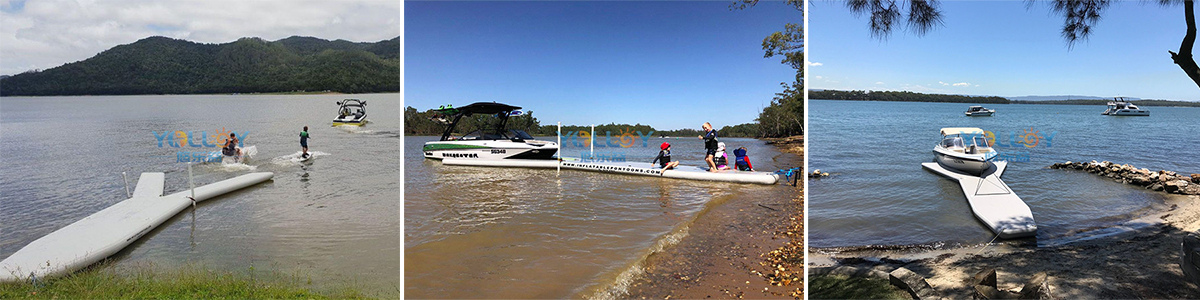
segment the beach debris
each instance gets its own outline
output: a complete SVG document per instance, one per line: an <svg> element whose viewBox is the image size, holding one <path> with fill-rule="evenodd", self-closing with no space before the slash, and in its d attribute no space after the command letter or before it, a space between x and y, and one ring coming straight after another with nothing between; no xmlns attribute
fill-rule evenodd
<svg viewBox="0 0 1200 300"><path fill-rule="evenodd" d="M1181 247L1180 266L1186 278L1190 281L1194 283L1200 284L1200 232L1190 232L1184 237Z"/></svg>
<svg viewBox="0 0 1200 300"><path fill-rule="evenodd" d="M906 268L900 267L890 273L890 283L908 292L916 299L941 299L940 294L928 284L925 278Z"/></svg>
<svg viewBox="0 0 1200 300"><path fill-rule="evenodd" d="M1068 169L1079 170L1113 179L1125 183L1144 187L1156 191L1162 191L1168 193L1186 195L1200 195L1200 174L1193 174L1186 176L1173 171L1161 170L1156 172L1143 168L1137 168L1128 164L1118 164L1107 161L1098 162L1094 160L1090 162L1069 162L1052 164L1049 168L1054 169Z"/></svg>
<svg viewBox="0 0 1200 300"><path fill-rule="evenodd" d="M1054 299L1050 293L1049 282L1049 278L1046 272L1039 272L1034 275L1023 287L1019 293L1018 299Z"/></svg>
<svg viewBox="0 0 1200 300"><path fill-rule="evenodd" d="M993 288L997 288L997 274L995 269L989 268L978 273L973 277L973 281L974 285L981 285L988 286Z"/></svg>

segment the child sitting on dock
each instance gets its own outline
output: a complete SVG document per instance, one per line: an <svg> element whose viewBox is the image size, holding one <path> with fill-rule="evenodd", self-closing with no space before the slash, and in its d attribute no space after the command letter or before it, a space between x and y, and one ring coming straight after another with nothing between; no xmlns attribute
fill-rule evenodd
<svg viewBox="0 0 1200 300"><path fill-rule="evenodd" d="M727 164L728 160L727 158L728 156L725 150L725 145L722 141L717 144L717 150L713 157L713 162L716 166L717 170L726 170L730 168Z"/></svg>
<svg viewBox="0 0 1200 300"><path fill-rule="evenodd" d="M742 171L754 171L752 166L749 160L747 155L747 151L745 147L740 147L734 151L735 157L735 163L737 170Z"/></svg>
<svg viewBox="0 0 1200 300"><path fill-rule="evenodd" d="M659 161L660 167L664 170L672 169L678 166L679 162L675 161L671 161L670 150L670 143L665 142L660 145L661 150L657 157L652 161L652 165Z"/></svg>

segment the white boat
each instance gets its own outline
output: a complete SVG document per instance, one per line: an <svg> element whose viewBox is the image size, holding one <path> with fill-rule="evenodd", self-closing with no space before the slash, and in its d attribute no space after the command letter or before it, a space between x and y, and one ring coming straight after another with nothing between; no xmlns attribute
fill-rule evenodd
<svg viewBox="0 0 1200 300"><path fill-rule="evenodd" d="M423 150L425 158L434 159L496 160L526 159L549 160L559 151L559 145L554 142L537 140L522 130L504 130L510 116L518 115L520 107L492 102L478 102L458 108L439 109L437 119L449 123L439 140L425 143ZM492 126L484 125L461 136L454 135L454 131L461 120L475 115L493 115L495 119L489 120Z"/></svg>
<svg viewBox="0 0 1200 300"><path fill-rule="evenodd" d="M935 159L939 165L978 176L993 166L991 159L997 155L996 151L991 148L982 129L962 127L958 128L941 128L942 140L934 148Z"/></svg>
<svg viewBox="0 0 1200 300"><path fill-rule="evenodd" d="M333 121L333 126L349 125L352 126L361 126L367 123L365 108L365 101L357 99L344 99L346 100L336 102L340 106L338 116Z"/></svg>
<svg viewBox="0 0 1200 300"><path fill-rule="evenodd" d="M965 116L991 116L995 113L995 109L988 109L981 106L970 106L966 112L965 110Z"/></svg>
<svg viewBox="0 0 1200 300"><path fill-rule="evenodd" d="M1114 101L1108 102L1108 109L1101 115L1120 116L1149 116L1149 111L1138 107L1132 103L1126 100L1122 97L1116 97Z"/></svg>

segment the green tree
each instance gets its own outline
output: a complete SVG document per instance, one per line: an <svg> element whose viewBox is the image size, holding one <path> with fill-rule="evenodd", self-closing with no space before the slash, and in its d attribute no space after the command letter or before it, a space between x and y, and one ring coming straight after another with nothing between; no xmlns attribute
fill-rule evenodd
<svg viewBox="0 0 1200 300"><path fill-rule="evenodd" d="M936 0L850 0L845 3L848 8L859 15L866 14L870 15L871 35L881 39L886 38L893 30L899 26L896 20L905 14L903 6L907 6L907 24L917 35L922 35L941 23L941 14ZM1078 40L1085 40L1092 32L1092 27L1098 23L1103 15L1104 10L1110 6L1113 0L1054 0L1049 4L1051 12L1061 15L1064 21L1061 31L1064 39L1071 48ZM1194 60L1192 53L1196 38L1196 26L1193 0L1156 0L1161 6L1168 7L1182 4L1186 31L1180 46L1178 52L1168 50L1172 62L1178 65L1200 88L1200 68ZM1026 0L1027 7L1031 7L1038 2Z"/></svg>
<svg viewBox="0 0 1200 300"><path fill-rule="evenodd" d="M783 91L776 94L770 105L764 109L756 120L759 124L755 126L759 131L758 136L765 137L779 137L803 134L804 106L803 102L804 84L804 39L802 25L795 23L784 24L784 30L775 32L767 36L762 43L765 58L781 56L781 63L789 66L796 70L795 80L790 84L782 82ZM738 10L747 9L758 4L759 0L737 0L730 5L730 10ZM786 0L786 5L803 12L803 0Z"/></svg>

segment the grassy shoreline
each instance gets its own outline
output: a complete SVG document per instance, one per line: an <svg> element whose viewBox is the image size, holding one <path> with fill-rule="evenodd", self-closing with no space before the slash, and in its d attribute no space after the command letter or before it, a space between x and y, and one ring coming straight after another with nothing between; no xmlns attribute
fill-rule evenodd
<svg viewBox="0 0 1200 300"><path fill-rule="evenodd" d="M245 272L219 271L196 265L190 265L165 270L148 266L122 267L111 266L106 261L66 276L35 281L0 283L0 299L369 299L373 298L348 285L319 289L313 286L311 276L300 274L285 274L276 272L256 270L252 267Z"/></svg>

